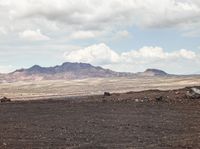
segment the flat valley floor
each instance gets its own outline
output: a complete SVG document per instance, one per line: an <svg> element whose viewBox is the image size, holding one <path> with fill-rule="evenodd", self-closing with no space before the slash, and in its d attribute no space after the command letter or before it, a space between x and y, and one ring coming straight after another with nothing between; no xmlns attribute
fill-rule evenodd
<svg viewBox="0 0 200 149"><path fill-rule="evenodd" d="M4 83L0 83L0 96L4 96L12 99L13 100L28 100L50 98L55 98L75 96L94 95L100 95L106 92L114 92L121 93L131 91L139 91L153 89L159 89L163 90L183 88L187 86L200 86L200 76L172 76L170 77L146 77L114 78L93 78L78 80L58 80L40 81L24 82Z"/></svg>

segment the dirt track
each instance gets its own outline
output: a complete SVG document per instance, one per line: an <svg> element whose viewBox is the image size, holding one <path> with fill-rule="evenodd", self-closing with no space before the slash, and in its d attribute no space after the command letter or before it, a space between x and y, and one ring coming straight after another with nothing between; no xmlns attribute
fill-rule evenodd
<svg viewBox="0 0 200 149"><path fill-rule="evenodd" d="M119 101L107 100L105 102L103 97L99 96L95 96L91 97L88 97L88 102L86 97L83 99L79 98L71 100L36 101L1 103L0 106L0 148L82 148L92 148L96 149L101 148L150 148L154 149L159 148L200 148L200 104L199 100L192 100L185 102L167 102L163 101L159 102L136 102L132 100ZM96 98L96 102L92 100ZM132 96L136 95L134 92Z"/></svg>

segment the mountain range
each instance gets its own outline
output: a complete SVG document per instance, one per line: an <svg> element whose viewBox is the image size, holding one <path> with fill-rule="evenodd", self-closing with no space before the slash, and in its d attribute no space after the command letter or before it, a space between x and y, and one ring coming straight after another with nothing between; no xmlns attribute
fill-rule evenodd
<svg viewBox="0 0 200 149"><path fill-rule="evenodd" d="M120 77L141 76L165 76L170 75L165 72L161 70L155 69L147 69L146 71L137 73L117 72L109 69L105 69L101 67L97 67L90 64L84 63L73 63L67 62L60 65L59 65L52 67L42 67L38 65L35 65L27 69L20 69L10 73L6 74L0 74L0 82L8 82L23 81L27 81L36 80L34 81L41 80L66 80L79 79L90 78L94 78L101 77L99 78L114 77Z"/></svg>

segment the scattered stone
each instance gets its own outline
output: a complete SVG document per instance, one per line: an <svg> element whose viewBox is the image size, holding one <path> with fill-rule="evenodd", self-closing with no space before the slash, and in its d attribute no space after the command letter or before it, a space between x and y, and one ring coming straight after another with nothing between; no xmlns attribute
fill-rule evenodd
<svg viewBox="0 0 200 149"><path fill-rule="evenodd" d="M192 88L188 91L187 91L186 95L188 98L195 99L199 99L200 97L200 89L194 88Z"/></svg>
<svg viewBox="0 0 200 149"><path fill-rule="evenodd" d="M145 100L145 101L150 99L148 97L144 97L143 100Z"/></svg>
<svg viewBox="0 0 200 149"><path fill-rule="evenodd" d="M6 102L11 102L11 99L6 97L4 97L0 99L0 101L1 103Z"/></svg>
<svg viewBox="0 0 200 149"><path fill-rule="evenodd" d="M135 102L139 102L139 99L135 99Z"/></svg>
<svg viewBox="0 0 200 149"><path fill-rule="evenodd" d="M163 100L163 96L160 96L155 98L157 102L158 101L162 101Z"/></svg>
<svg viewBox="0 0 200 149"><path fill-rule="evenodd" d="M191 90L197 94L199 94L200 96L200 89L195 88L191 88Z"/></svg>
<svg viewBox="0 0 200 149"><path fill-rule="evenodd" d="M176 96L177 95L181 93L178 91L175 92Z"/></svg>
<svg viewBox="0 0 200 149"><path fill-rule="evenodd" d="M111 93L107 92L104 92L104 96L111 96Z"/></svg>

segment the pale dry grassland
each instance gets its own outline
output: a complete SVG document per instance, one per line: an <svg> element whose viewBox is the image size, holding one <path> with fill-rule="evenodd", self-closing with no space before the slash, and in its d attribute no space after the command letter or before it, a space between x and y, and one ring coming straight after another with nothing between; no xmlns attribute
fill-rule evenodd
<svg viewBox="0 0 200 149"><path fill-rule="evenodd" d="M117 92L138 91L152 89L159 89L163 90L172 89L182 88L188 86L200 86L200 76L186 76L178 77L174 76L174 77L137 77L127 78L94 78L79 80L64 80L42 81L23 82L7 83L0 83L0 97L5 96L14 100L20 100L39 99L48 98L78 96L91 95L102 94L106 91L111 92Z"/></svg>

